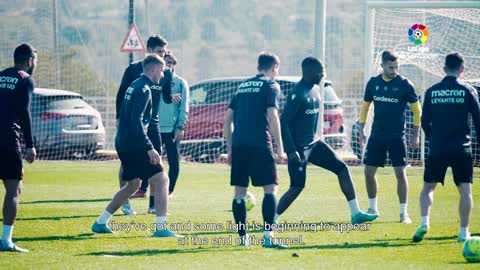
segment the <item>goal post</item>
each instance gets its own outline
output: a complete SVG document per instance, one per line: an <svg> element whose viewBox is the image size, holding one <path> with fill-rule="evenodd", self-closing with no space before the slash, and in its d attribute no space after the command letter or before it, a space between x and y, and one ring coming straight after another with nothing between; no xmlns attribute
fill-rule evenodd
<svg viewBox="0 0 480 270"><path fill-rule="evenodd" d="M478 79L480 75L480 48L477 43L480 38L480 1L374 1L366 0L365 5L365 47L364 80L365 84L371 77L380 73L381 51L393 48L400 56L400 74L405 76L412 81L419 96L432 84L439 81L444 75L443 70L443 63L445 55L456 50L464 55L466 62L464 79L469 80ZM416 44L409 38L409 29L417 25L422 25L428 29L425 40ZM423 164L425 153L424 133L421 138L419 159ZM368 137L373 117L373 110L371 105L366 131ZM407 115L406 135L411 131L411 115ZM414 153L409 153L410 158Z"/></svg>

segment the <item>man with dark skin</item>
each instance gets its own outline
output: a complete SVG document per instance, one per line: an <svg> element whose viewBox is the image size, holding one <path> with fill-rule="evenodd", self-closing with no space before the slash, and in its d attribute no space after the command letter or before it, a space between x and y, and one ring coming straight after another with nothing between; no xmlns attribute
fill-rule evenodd
<svg viewBox="0 0 480 270"><path fill-rule="evenodd" d="M323 120L323 115L320 114L321 98L319 83L323 83L324 71L322 63L316 57L306 57L302 63L302 77L301 81L297 83L287 99L286 105L281 117L281 128L284 147L285 151L288 155L288 167L291 183L289 190L282 196L276 211L275 221L277 222L281 214L289 207L302 191L305 186L306 178L306 168L308 162L326 169L336 174L338 178L341 189L347 200L351 211L351 223L358 224L376 219L378 215L372 214L368 214L360 210L355 193L355 189L347 166L326 143L317 136L317 122Z"/></svg>

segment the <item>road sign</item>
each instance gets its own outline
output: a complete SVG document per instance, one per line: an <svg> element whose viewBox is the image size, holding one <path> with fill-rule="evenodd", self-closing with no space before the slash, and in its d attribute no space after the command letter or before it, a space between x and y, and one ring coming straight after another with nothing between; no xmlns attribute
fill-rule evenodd
<svg viewBox="0 0 480 270"><path fill-rule="evenodd" d="M120 51L123 52L145 52L146 48L139 32L138 29L134 23L132 23L128 32L124 39L123 43L122 43Z"/></svg>

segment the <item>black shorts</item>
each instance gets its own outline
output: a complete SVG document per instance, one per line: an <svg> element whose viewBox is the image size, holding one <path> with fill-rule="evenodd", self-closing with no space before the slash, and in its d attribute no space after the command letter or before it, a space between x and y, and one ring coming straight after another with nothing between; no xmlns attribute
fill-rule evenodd
<svg viewBox="0 0 480 270"><path fill-rule="evenodd" d="M302 188L305 187L306 177L306 168L308 162L328 170L338 175L342 171L346 168L346 164L342 161L332 148L322 141L318 141L306 149L299 151L300 159L301 157L302 162L300 166L289 161L288 165L288 169L290 177L291 187L298 187Z"/></svg>
<svg viewBox="0 0 480 270"><path fill-rule="evenodd" d="M149 160L149 157L146 151L133 151L129 152L117 152L121 162L123 169L121 177L123 181L129 181L137 178L144 179L149 179L154 175L158 173L163 171L163 167L160 165L152 165Z"/></svg>
<svg viewBox="0 0 480 270"><path fill-rule="evenodd" d="M22 155L20 149L16 149L0 149L0 179L5 180L23 180L23 168Z"/></svg>
<svg viewBox="0 0 480 270"><path fill-rule="evenodd" d="M406 143L405 138L401 136L371 136L368 141L365 153L364 162L365 165L377 167L384 167L387 151L389 154L389 156L392 162L393 167L406 166L407 162L407 158Z"/></svg>
<svg viewBox="0 0 480 270"><path fill-rule="evenodd" d="M231 185L234 186L248 187L250 178L253 186L264 186L274 184L278 185L278 181L275 161L272 149L259 147L243 146L238 147L234 146L232 149L231 158Z"/></svg>
<svg viewBox="0 0 480 270"><path fill-rule="evenodd" d="M462 152L464 153L450 153L442 155L431 156L427 157L425 162L424 181L430 183L440 183L444 184L444 180L447 168L451 166L453 175L454 181L457 186L461 183L472 183L473 177L473 169L472 158L471 154Z"/></svg>

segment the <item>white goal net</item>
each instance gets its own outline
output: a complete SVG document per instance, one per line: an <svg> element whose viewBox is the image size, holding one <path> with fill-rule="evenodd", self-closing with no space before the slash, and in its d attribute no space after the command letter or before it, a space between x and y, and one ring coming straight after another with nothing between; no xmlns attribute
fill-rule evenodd
<svg viewBox="0 0 480 270"><path fill-rule="evenodd" d="M382 72L380 66L382 50L395 50L400 56L400 74L411 80L415 87L417 95L421 96L427 88L445 76L443 70L445 56L451 52L460 52L466 60L464 79L473 84L480 90L480 47L478 41L480 37L480 4L475 8L461 8L462 1L456 1L457 8L418 8L413 6L409 8L390 7L388 2L383 1L384 5L380 7L373 7L369 9L367 22L370 32L367 48L370 47L370 57L366 64L366 70L371 70L370 77ZM429 152L422 142L421 149L413 152L409 149L410 164L421 164L422 152ZM410 109L407 104L406 117L406 135L408 141L413 127L413 117ZM361 150L353 139L352 144L352 151L360 156ZM478 144L474 138L473 151L477 152ZM371 123L374 111L370 110L368 123ZM472 139L477 136L472 128ZM477 161L480 157L475 154L473 158Z"/></svg>

